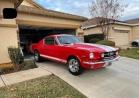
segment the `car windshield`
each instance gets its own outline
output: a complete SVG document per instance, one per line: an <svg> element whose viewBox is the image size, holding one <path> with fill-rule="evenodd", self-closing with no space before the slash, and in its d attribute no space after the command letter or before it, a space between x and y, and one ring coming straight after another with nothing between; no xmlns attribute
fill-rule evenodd
<svg viewBox="0 0 139 98"><path fill-rule="evenodd" d="M79 43L81 42L80 39L76 38L78 37L65 35L63 36L58 36L58 41L59 39L60 44L66 44Z"/></svg>

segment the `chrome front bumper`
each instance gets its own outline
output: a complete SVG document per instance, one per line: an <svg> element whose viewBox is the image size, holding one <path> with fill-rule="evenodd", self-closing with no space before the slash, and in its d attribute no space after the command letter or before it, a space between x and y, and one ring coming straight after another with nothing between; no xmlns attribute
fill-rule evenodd
<svg viewBox="0 0 139 98"><path fill-rule="evenodd" d="M106 64L111 63L117 61L119 61L117 60L121 57L119 56L113 59L107 60L106 60L98 62L84 62L82 63L92 65L99 64L103 64L108 63Z"/></svg>

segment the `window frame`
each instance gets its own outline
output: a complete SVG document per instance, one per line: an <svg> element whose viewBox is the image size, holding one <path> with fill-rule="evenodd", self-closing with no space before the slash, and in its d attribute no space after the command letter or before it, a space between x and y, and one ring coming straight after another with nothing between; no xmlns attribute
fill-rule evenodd
<svg viewBox="0 0 139 98"><path fill-rule="evenodd" d="M47 37L45 38L44 39L44 44L47 45L52 45L50 46L54 45L58 45L58 43L55 38L56 37ZM48 39L51 38L53 39L53 44L48 44L46 43L46 39Z"/></svg>

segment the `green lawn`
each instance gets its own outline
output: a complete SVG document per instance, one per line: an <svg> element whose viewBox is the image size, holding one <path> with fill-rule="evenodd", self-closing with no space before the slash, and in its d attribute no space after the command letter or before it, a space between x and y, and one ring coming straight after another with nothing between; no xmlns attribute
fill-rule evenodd
<svg viewBox="0 0 139 98"><path fill-rule="evenodd" d="M126 57L137 59L139 59L139 48L131 48L133 49L122 50L120 51L120 55Z"/></svg>
<svg viewBox="0 0 139 98"><path fill-rule="evenodd" d="M53 75L45 77L37 79L36 79L21 83L17 84L7 87L0 88L0 98L88 98L82 94L75 89L71 86L59 78Z"/></svg>

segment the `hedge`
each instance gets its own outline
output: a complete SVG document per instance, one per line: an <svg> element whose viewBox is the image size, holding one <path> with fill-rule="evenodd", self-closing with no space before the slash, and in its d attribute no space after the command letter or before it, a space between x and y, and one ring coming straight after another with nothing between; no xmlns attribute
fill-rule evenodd
<svg viewBox="0 0 139 98"><path fill-rule="evenodd" d="M90 35L85 35L84 38L85 43L95 43L99 41L104 40L104 35L102 34L92 34Z"/></svg>
<svg viewBox="0 0 139 98"><path fill-rule="evenodd" d="M107 40L100 40L102 41L98 41L97 44L100 44L109 46L113 46L114 47L115 46L115 42Z"/></svg>

